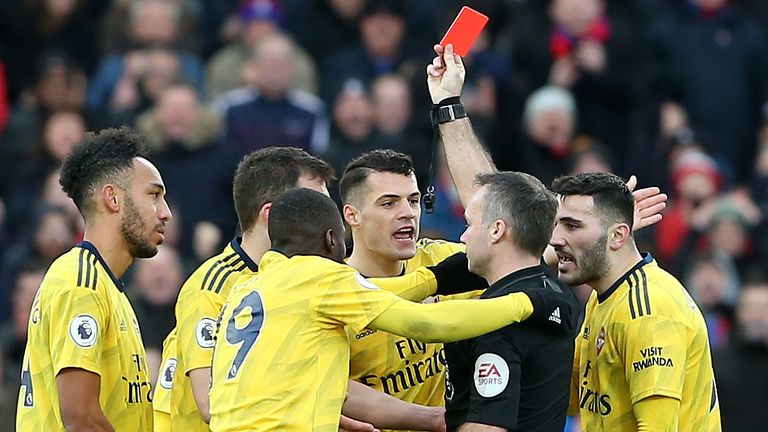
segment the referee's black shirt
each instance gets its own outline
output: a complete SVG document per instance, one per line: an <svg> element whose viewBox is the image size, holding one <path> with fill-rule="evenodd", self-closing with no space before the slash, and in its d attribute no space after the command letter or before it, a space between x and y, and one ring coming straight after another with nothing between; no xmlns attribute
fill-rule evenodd
<svg viewBox="0 0 768 432"><path fill-rule="evenodd" d="M576 326L571 334L554 331L537 324L524 322L511 325L479 337L445 345L448 368L446 379L446 420L448 431L454 431L466 421L501 427L513 431L542 431L563 432L568 404L573 360ZM489 287L482 297L487 298L497 297L527 289L545 289L560 290L572 306L569 311L561 308L550 318L576 321L579 317L565 316L582 310L571 289L561 283L548 269L540 265L522 269L506 276Z"/></svg>

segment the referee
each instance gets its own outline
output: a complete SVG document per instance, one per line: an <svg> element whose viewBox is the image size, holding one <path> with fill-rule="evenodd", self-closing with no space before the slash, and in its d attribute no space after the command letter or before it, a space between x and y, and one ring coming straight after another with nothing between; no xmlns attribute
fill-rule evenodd
<svg viewBox="0 0 768 432"><path fill-rule="evenodd" d="M475 431L563 431L568 404L574 341L580 306L572 291L557 280L539 261L550 238L558 206L557 200L538 179L525 173L499 172L477 175L475 182L478 187L468 204L465 214L467 227L461 239L465 243L470 270L486 279L490 285L481 298L498 297L523 290L548 290L562 293L564 307L553 308L548 320L567 323L568 332L554 331L533 323L525 323L505 327L479 337L445 345L448 370L446 385L446 423L448 430Z"/></svg>

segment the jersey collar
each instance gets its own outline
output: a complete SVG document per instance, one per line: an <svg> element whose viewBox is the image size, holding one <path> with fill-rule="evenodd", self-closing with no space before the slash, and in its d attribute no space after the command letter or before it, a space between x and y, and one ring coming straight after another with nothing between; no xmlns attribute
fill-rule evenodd
<svg viewBox="0 0 768 432"><path fill-rule="evenodd" d="M102 257L97 249L93 244L88 241L82 241L75 246L85 249L89 251L95 255L110 277L114 284L120 291L124 291L124 285L123 281L116 277Z"/></svg>
<svg viewBox="0 0 768 432"><path fill-rule="evenodd" d="M535 265L537 266L528 267L518 270L505 276L497 281L486 289L486 293L482 297L490 296L494 294L498 291L513 284L538 276L544 275L544 267L540 265Z"/></svg>
<svg viewBox="0 0 768 432"><path fill-rule="evenodd" d="M614 292L626 281L629 276L640 268L644 266L653 262L653 256L648 252L642 253L642 259L637 263L613 284L606 291L601 294L598 294L598 302L601 303L608 299L609 296Z"/></svg>
<svg viewBox="0 0 768 432"><path fill-rule="evenodd" d="M235 252L241 257L249 269L253 272L258 272L258 264L253 261L241 247L242 240L242 236L237 236L231 240L230 245Z"/></svg>

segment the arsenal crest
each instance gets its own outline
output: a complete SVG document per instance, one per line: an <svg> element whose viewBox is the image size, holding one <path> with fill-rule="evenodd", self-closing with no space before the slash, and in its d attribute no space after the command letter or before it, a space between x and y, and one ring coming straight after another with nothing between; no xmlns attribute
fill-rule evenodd
<svg viewBox="0 0 768 432"><path fill-rule="evenodd" d="M605 343L605 339L606 333L604 327L601 327L600 331L596 340L596 352L598 356L600 354Z"/></svg>

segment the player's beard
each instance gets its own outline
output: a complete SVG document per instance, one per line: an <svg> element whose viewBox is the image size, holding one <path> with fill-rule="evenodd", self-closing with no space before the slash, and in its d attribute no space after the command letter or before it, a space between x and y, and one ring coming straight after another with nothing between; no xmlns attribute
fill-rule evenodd
<svg viewBox="0 0 768 432"><path fill-rule="evenodd" d="M158 247L150 242L146 236L146 225L142 219L132 199L126 195L124 211L121 223L121 229L123 237L131 255L138 258L149 258L155 256L158 251Z"/></svg>
<svg viewBox="0 0 768 432"><path fill-rule="evenodd" d="M573 280L566 282L573 286L587 284L604 276L608 271L610 266L606 250L608 235L607 229L596 242L589 248L580 253L577 258L578 268L579 272L574 276Z"/></svg>

